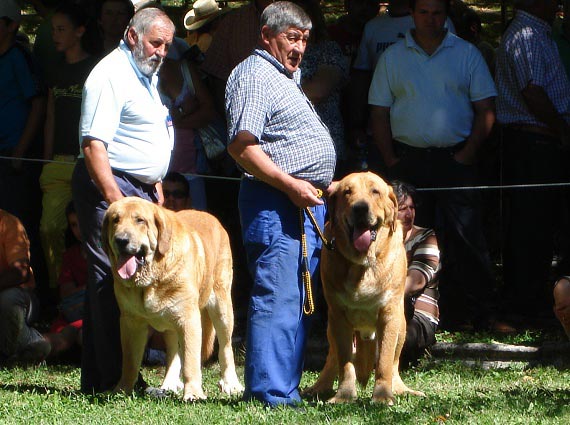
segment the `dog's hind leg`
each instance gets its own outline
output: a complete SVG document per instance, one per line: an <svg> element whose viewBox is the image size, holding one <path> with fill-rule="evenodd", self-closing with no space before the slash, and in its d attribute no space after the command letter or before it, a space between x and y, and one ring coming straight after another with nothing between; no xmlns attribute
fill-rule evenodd
<svg viewBox="0 0 570 425"><path fill-rule="evenodd" d="M327 396L333 392L333 387L335 379L338 377L338 362L336 354L336 349L334 345L334 340L331 344L332 339L331 330L331 321L329 318L329 324L327 327L327 338L329 342L329 348L324 366L320 373L316 382L310 387L302 391L302 395L310 397Z"/></svg>
<svg viewBox="0 0 570 425"><path fill-rule="evenodd" d="M354 358L354 362L357 380L362 387L362 388L366 388L368 382L372 371L374 370L376 358L376 348L377 344L376 339L368 340L363 340L358 332L355 336L356 348L356 352Z"/></svg>
<svg viewBox="0 0 570 425"><path fill-rule="evenodd" d="M184 384L184 388L183 401L194 401L200 399L207 399L202 387L201 358L201 344L202 340L200 311L197 304L193 308L189 308L186 315L179 324L178 335L180 342L180 353L182 361L182 376Z"/></svg>
<svg viewBox="0 0 570 425"><path fill-rule="evenodd" d="M426 396L423 392L413 390L407 387L402 380L399 373L399 360L401 352L403 346L405 341L406 329L406 324L403 320L398 339L393 366L393 370L392 387L393 394L397 395L406 393L418 396Z"/></svg>
<svg viewBox="0 0 570 425"><path fill-rule="evenodd" d="M219 351L218 355L221 373L221 378L218 384L220 391L230 395L233 394L241 393L244 389L237 376L232 345L232 338L234 322L233 307L231 299L231 283L232 277L230 271L229 275L220 277L227 283L222 283L214 286L211 298L206 309L209 316L213 324L217 335L219 346ZM231 266L225 269L227 274L227 270L231 270Z"/></svg>
<svg viewBox="0 0 570 425"><path fill-rule="evenodd" d="M114 392L120 392L131 393L138 378L139 372L143 357L147 339L148 331L148 326L146 322L134 316L129 316L125 313L121 313L120 322L120 327L122 351L122 374L119 382L115 387Z"/></svg>
<svg viewBox="0 0 570 425"><path fill-rule="evenodd" d="M202 339L201 356L201 361L203 366L210 360L213 354L214 350L214 345L216 334L212 321L209 314L206 309L201 312Z"/></svg>
<svg viewBox="0 0 570 425"><path fill-rule="evenodd" d="M372 402L383 402L393 406L394 398L392 388L392 380L394 372L394 366L399 364L397 347L400 346L399 338L402 328L400 324L405 322L405 317L398 321L395 316L397 312L380 311L378 321L378 330L377 334L379 355L377 361L375 371L375 383L372 398ZM391 320L387 320L388 316Z"/></svg>
<svg viewBox="0 0 570 425"><path fill-rule="evenodd" d="M331 323L330 317L335 317L335 324L328 327L329 340L332 348L336 349L339 375L339 382L337 392L328 402L333 403L340 403L351 402L357 398L356 379L356 372L352 361L353 353L352 354L354 328L347 320L343 313L338 311L333 315L329 314L329 323Z"/></svg>
<svg viewBox="0 0 570 425"><path fill-rule="evenodd" d="M166 347L166 370L164 379L160 388L163 390L168 391L177 392L183 388L183 384L180 378L181 364L181 360L179 354L179 343L177 334L173 331L168 330L163 332L163 336Z"/></svg>

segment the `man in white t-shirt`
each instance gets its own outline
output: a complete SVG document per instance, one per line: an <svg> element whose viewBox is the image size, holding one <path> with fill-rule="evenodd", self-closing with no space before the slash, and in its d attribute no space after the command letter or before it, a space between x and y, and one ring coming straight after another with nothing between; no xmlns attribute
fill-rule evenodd
<svg viewBox="0 0 570 425"><path fill-rule="evenodd" d="M171 121L157 91L157 72L173 39L174 25L164 12L156 8L144 8L134 15L119 46L96 65L85 83L80 123L80 140L81 152L72 179L72 191L88 261L88 280L83 329L81 391L89 393L106 391L113 388L121 377L121 354L118 307L114 295L112 274L108 259L101 246L101 226L105 212L111 203L126 196L137 196L161 204L163 200L161 181L166 174L173 145Z"/></svg>
<svg viewBox="0 0 570 425"><path fill-rule="evenodd" d="M494 101L496 90L487 66L477 47L450 33L444 26L450 0L411 0L415 28L406 32L405 38L387 49L378 61L370 88L371 124L374 140L382 154L388 176L410 183L420 188L436 189L422 194L422 212L417 216L419 225L434 229L440 241L442 268L440 276L442 327L455 328L468 324L481 328L489 327L489 300L493 284L490 261L482 229L478 204L478 192L471 190L439 190L446 187L477 185L478 181L475 164L480 146L488 136L494 123Z"/></svg>
<svg viewBox="0 0 570 425"><path fill-rule="evenodd" d="M367 144L368 122L368 92L375 67L381 54L390 46L400 40L404 39L407 31L414 27L414 22L410 10L410 0L390 0L386 13L380 15L367 22L353 67L351 79L354 83L354 90L351 96L351 106L348 110L350 115L347 134L349 143L362 145ZM444 25L451 33L455 33L455 29L451 20L448 16ZM377 167L378 159L373 156L370 162L373 168Z"/></svg>

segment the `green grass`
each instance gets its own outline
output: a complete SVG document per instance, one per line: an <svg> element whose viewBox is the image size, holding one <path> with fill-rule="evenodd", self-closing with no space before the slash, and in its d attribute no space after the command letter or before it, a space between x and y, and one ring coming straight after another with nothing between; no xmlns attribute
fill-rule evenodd
<svg viewBox="0 0 570 425"><path fill-rule="evenodd" d="M410 387L427 393L425 398L400 396L393 407L370 403L371 385L361 392L357 402L343 405L330 405L319 401L315 405L306 403L301 410L283 408L270 410L257 403L242 402L238 397L221 396L216 389L219 369L216 363L204 370L204 387L209 396L207 401L196 403L183 403L177 396L161 400L153 399L141 394L130 396L105 394L96 396L86 396L78 392L80 372L74 366L56 365L0 370L0 423L5 424L200 424L394 424L430 424L437 423L478 424L562 424L570 420L570 372L547 367L525 370L486 371L449 364L434 366L424 362L422 366L402 373L403 379ZM143 375L153 385L158 385L163 368L144 368ZM302 388L316 381L317 372L306 372L303 376ZM243 377L241 365L237 373Z"/></svg>

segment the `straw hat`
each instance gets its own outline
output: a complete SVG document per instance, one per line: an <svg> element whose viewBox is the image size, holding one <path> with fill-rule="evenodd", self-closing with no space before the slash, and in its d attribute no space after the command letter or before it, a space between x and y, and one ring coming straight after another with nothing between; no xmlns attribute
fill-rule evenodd
<svg viewBox="0 0 570 425"><path fill-rule="evenodd" d="M199 28L208 23L225 12L225 10L220 8L215 0L198 0L193 3L193 7L186 14L184 18L184 25L186 29L190 31L199 29Z"/></svg>

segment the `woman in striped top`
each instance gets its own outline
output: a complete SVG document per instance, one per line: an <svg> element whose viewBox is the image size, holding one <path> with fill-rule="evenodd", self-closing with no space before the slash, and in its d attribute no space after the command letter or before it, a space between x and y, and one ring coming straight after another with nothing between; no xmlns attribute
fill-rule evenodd
<svg viewBox="0 0 570 425"><path fill-rule="evenodd" d="M438 302L439 296L437 274L440 268L440 260L438 244L435 233L432 229L424 228L414 225L415 213L415 204L414 200L416 193L415 189L412 185L396 180L391 183L398 201L398 217L403 226L404 242L407 254L408 268L405 290L405 301L407 325L406 341L401 355L400 364L404 367L417 360L425 351L429 347L435 343L435 333L439 320L439 313Z"/></svg>

